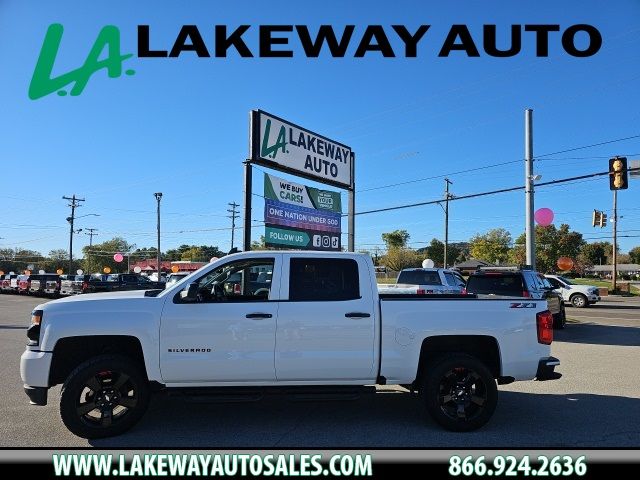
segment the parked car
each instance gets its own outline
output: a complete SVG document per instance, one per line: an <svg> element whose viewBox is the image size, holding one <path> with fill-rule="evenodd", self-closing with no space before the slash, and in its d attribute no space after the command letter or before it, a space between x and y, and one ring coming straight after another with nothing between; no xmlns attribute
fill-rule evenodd
<svg viewBox="0 0 640 480"><path fill-rule="evenodd" d="M165 286L165 288L167 288L171 286L185 278L187 276L191 274L193 272L175 272L177 273L172 273L168 275Z"/></svg>
<svg viewBox="0 0 640 480"><path fill-rule="evenodd" d="M400 271L395 284L378 284L379 293L416 294L453 294L462 292L466 284L464 279L458 271L439 268L411 268Z"/></svg>
<svg viewBox="0 0 640 480"><path fill-rule="evenodd" d="M123 434L141 419L149 403L151 389L178 389L183 395L228 395L230 387L252 387L248 393L277 390L305 395L335 393L337 385L349 394L371 392L370 385L405 385L412 391L419 392L421 405L441 427L454 431L473 431L490 421L498 402L497 385L522 380L553 380L562 376L554 370L561 362L550 355L554 322L545 300L531 302L510 298L460 298L441 295L422 296L378 295L371 256L351 253L254 251L232 254L203 267L191 280L162 290L105 293L58 300L35 306L27 334L29 342L21 358L20 370L25 392L33 405L46 405L49 387L64 383L60 399L60 417L67 428L76 435L90 439ZM249 281L241 282L239 292L235 285L238 272L247 281L257 271L271 277L267 287L255 288ZM538 414L533 405L528 415ZM44 418L53 412L41 412Z"/></svg>
<svg viewBox="0 0 640 480"><path fill-rule="evenodd" d="M25 294L27 295L29 294L30 286L30 281L31 275L23 274L22 274L17 277L17 293L21 294Z"/></svg>
<svg viewBox="0 0 640 480"><path fill-rule="evenodd" d="M44 290L44 295L54 298L60 296L60 289L61 285L60 276L56 274L43 274Z"/></svg>
<svg viewBox="0 0 640 480"><path fill-rule="evenodd" d="M29 289L29 294L35 296L41 296L44 294L44 290L45 282L41 280L44 275L38 274L33 274L30 276Z"/></svg>
<svg viewBox="0 0 640 480"><path fill-rule="evenodd" d="M84 274L82 275L62 275L60 278L60 295L66 296L70 295L74 295L84 293L88 288L88 283L93 276L88 274ZM101 280L102 275L97 275Z"/></svg>
<svg viewBox="0 0 640 480"><path fill-rule="evenodd" d="M520 297L547 301L549 311L553 314L554 322L554 328L563 329L566 325L566 314L561 295L555 292L553 287L543 275L526 267L481 267L481 269L471 274L467 280L466 292L481 295Z"/></svg>
<svg viewBox="0 0 640 480"><path fill-rule="evenodd" d="M557 275L544 275L555 289L555 291L561 295L564 301L569 303L577 308L583 308L596 303L601 300L599 293L599 288L595 286L575 284L565 277Z"/></svg>
<svg viewBox="0 0 640 480"><path fill-rule="evenodd" d="M18 274L5 274L0 280L0 288L3 293L15 293L17 290L17 280Z"/></svg>
<svg viewBox="0 0 640 480"><path fill-rule="evenodd" d="M135 274L109 274L107 275L92 275L87 284L87 288L83 290L83 293L93 293L117 291L130 290L140 290L165 289L165 282L154 282L143 276Z"/></svg>
<svg viewBox="0 0 640 480"><path fill-rule="evenodd" d="M29 294L36 296L49 296L54 297L59 295L60 287L60 275L49 273L43 274L33 274L30 278Z"/></svg>

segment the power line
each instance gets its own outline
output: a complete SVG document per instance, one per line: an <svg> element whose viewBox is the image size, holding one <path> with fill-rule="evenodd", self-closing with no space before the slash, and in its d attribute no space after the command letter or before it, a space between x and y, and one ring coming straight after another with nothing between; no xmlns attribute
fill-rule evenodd
<svg viewBox="0 0 640 480"><path fill-rule="evenodd" d="M640 134L636 135L610 140L583 146L576 147L558 151L536 156L535 159L538 159L564 153L566 153L586 149L595 147L619 142L637 138L640 138Z"/></svg>

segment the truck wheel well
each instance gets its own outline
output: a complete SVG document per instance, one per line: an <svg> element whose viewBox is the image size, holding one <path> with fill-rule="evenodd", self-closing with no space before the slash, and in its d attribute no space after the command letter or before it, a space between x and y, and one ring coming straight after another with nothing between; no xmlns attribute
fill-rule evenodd
<svg viewBox="0 0 640 480"><path fill-rule="evenodd" d="M446 354L457 353L467 354L476 357L485 364L495 378L501 377L501 364L498 344L495 338L490 336L472 335L454 335L448 336L434 336L426 338L423 342L421 348L416 377L414 381L414 387L419 386L424 375L429 366Z"/></svg>
<svg viewBox="0 0 640 480"><path fill-rule="evenodd" d="M64 338L59 340L54 347L52 363L49 376L49 386L63 383L71 372L80 364L93 357L104 354L122 354L144 366L144 358L140 342L135 336L106 335L102 336L81 336Z"/></svg>

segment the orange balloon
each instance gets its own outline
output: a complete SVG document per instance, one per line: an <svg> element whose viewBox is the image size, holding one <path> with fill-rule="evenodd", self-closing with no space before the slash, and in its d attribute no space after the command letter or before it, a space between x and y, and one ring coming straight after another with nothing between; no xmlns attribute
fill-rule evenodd
<svg viewBox="0 0 640 480"><path fill-rule="evenodd" d="M0 275L4 275L5 272L1 270L0 271Z"/></svg>
<svg viewBox="0 0 640 480"><path fill-rule="evenodd" d="M567 257L560 257L557 261L557 265L560 270L567 271L572 269L574 265L574 262L571 258Z"/></svg>
<svg viewBox="0 0 640 480"><path fill-rule="evenodd" d="M63 269L57 269L56 272L58 275L62 275L63 273Z"/></svg>
<svg viewBox="0 0 640 480"><path fill-rule="evenodd" d="M171 270L173 273L177 273L179 271L179 267L177 265L173 265L171 268Z"/></svg>
<svg viewBox="0 0 640 480"><path fill-rule="evenodd" d="M109 268L108 266L103 268L103 272L106 274L109 274L111 271L110 266Z"/></svg>

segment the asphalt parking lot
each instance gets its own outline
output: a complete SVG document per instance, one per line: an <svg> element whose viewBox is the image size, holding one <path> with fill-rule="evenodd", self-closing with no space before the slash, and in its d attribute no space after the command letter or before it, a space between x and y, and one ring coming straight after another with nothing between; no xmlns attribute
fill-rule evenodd
<svg viewBox="0 0 640 480"><path fill-rule="evenodd" d="M29 406L19 376L19 358L25 346L25 331L31 309L44 299L6 295L0 295L0 372L3 380L0 386L0 447L197 447L220 448L248 447L267 448L305 447L381 448L442 447L458 448L489 447L583 448L588 447L640 447L640 299L611 299L588 309L566 308L570 323L565 331L557 332L551 353L563 362L559 369L563 376L560 380L548 382L522 382L500 387L498 409L488 425L476 432L460 434L443 431L423 415L416 397L399 389L387 388L354 401L296 403L283 399L273 398L254 403L220 404L193 404L180 398L156 395L145 417L132 431L119 437L90 441L76 437L67 431L59 419L57 402L59 386L49 391L49 405L42 407Z"/></svg>

